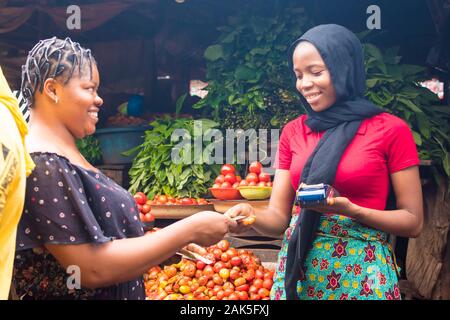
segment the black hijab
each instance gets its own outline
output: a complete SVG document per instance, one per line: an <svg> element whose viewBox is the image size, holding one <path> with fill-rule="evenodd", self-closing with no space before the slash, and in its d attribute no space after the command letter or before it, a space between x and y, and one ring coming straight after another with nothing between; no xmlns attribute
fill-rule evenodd
<svg viewBox="0 0 450 320"><path fill-rule="evenodd" d="M336 95L336 102L329 108L321 112L314 112L303 96L301 98L307 110L308 116L306 123L315 132L326 131L304 166L300 181L308 184L323 183L332 185L335 178L337 167L344 152L349 144L353 139L362 121L384 111L363 97L366 89L365 80L364 58L361 42L351 31L339 25L329 24L317 26L309 30L292 44L289 50L289 64L292 70L292 59L294 50L300 42L307 41L316 47L330 72ZM289 241L286 268L285 286L287 299L298 299L297 290L297 281L304 277L304 263L307 253L310 248L320 221L320 213L310 210L302 209L296 225Z"/></svg>

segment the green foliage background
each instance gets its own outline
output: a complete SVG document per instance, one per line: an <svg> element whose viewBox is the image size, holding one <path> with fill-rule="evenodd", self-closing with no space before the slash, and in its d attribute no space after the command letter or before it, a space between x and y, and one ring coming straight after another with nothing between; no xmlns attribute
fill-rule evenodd
<svg viewBox="0 0 450 320"><path fill-rule="evenodd" d="M200 131L194 129L194 120L185 118L179 119L165 118L156 120L150 123L152 129L145 131L145 138L143 144L126 152L131 153L138 152L133 162L129 172L130 180L130 186L129 191L133 194L138 191L144 192L149 198L153 198L156 194L164 194L176 197L204 197L208 192L208 188L212 185L212 181L219 173L220 169L220 165L210 165L206 164L202 154L194 154L194 140L199 137ZM177 164L172 160L172 151L181 141L172 141L171 136L175 129L182 129L186 130L186 138L191 139L191 144L186 147L189 148L191 157L181 163ZM211 129L218 127L218 123L207 119L198 119L195 123L198 124L201 120L202 132L204 133ZM188 156L187 149L183 149L179 153L181 157ZM206 148L211 142L202 142L202 147Z"/></svg>
<svg viewBox="0 0 450 320"><path fill-rule="evenodd" d="M256 8L249 8L242 10L240 15L230 18L229 24L220 28L221 34L216 43L207 48L204 55L207 61L208 95L194 106L207 114L213 114L213 118L222 123L221 128L281 128L289 121L305 112L291 78L292 71L288 70L287 46L313 25L304 10L300 5L288 1L289 5L274 7L270 14L262 13ZM427 79L426 69L420 66L403 64L398 54L399 48L390 48L382 50L371 44L364 44L368 91L366 95L369 100L407 121L413 133L421 159L427 160L431 159L440 172L450 178L450 108L435 106L439 101L436 95L427 89L420 86L419 82Z"/></svg>

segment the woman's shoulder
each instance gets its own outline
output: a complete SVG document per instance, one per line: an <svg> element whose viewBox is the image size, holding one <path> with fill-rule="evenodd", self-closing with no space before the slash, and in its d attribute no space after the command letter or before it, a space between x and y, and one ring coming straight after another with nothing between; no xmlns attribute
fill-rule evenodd
<svg viewBox="0 0 450 320"><path fill-rule="evenodd" d="M386 130L387 131L403 129L409 129L409 126L405 120L399 117L387 112L383 112L383 113L378 114L373 117L366 120L367 124L372 126L378 129Z"/></svg>
<svg viewBox="0 0 450 320"><path fill-rule="evenodd" d="M71 173L73 176L73 169L69 160L65 157L56 153L52 152L46 152L37 151L29 153L35 164L35 167L30 176L32 178L38 176L48 176L48 178L53 178L56 174L57 176Z"/></svg>
<svg viewBox="0 0 450 320"><path fill-rule="evenodd" d="M306 132L309 129L305 123L307 116L308 115L304 114L288 122L283 128L283 132L291 134L298 133Z"/></svg>

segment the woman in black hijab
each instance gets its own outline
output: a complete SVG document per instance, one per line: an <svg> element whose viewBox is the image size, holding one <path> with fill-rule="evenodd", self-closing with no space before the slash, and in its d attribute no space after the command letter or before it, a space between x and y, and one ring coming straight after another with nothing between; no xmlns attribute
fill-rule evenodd
<svg viewBox="0 0 450 320"><path fill-rule="evenodd" d="M340 25L320 25L311 29L291 45L289 52L289 64L294 72L296 87L308 112L284 126L278 149L274 185L269 207L265 210L254 210L249 204L239 204L226 213L231 216L242 214L256 214L257 218L253 227L263 233L278 236L284 232L284 238L271 294L271 299L400 299L398 284L398 268L387 240L388 233L406 237L417 237L421 230L423 222L421 189L418 169L419 159L411 131L404 121L382 110L364 98L365 88L365 76L362 45L353 33ZM312 184L323 183L332 185L340 192L340 196L328 200L327 205L313 209L303 208L291 216L296 189L300 183ZM386 204L391 185L397 200L395 211L389 209Z"/></svg>

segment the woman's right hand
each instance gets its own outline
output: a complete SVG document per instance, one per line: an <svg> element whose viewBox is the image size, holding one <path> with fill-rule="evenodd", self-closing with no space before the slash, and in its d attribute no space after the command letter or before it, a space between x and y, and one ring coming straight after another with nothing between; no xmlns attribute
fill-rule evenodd
<svg viewBox="0 0 450 320"><path fill-rule="evenodd" d="M224 238L231 228L232 229L236 227L237 223L231 219L226 215L217 212L211 211L202 211L191 216L185 219L185 222L189 224L189 228L192 228L192 238L190 242L198 244L202 246L209 246L217 243Z"/></svg>
<svg viewBox="0 0 450 320"><path fill-rule="evenodd" d="M245 216L247 217L238 221L236 227L230 228L230 232L238 234L243 233L249 230L256 219L255 211L253 207L247 203L240 203L227 210L224 215L230 217L231 219L238 216Z"/></svg>

